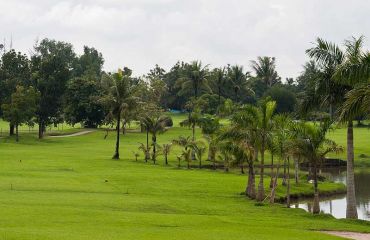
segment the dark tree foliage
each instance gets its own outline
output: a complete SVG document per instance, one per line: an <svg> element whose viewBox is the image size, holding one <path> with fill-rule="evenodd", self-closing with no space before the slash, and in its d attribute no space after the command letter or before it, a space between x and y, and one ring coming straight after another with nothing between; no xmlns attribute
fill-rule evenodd
<svg viewBox="0 0 370 240"><path fill-rule="evenodd" d="M56 124L62 121L63 104L63 98L66 88L67 82L71 76L73 68L72 67L75 60L75 54L72 45L68 43L56 41L55 40L43 39L41 42L37 43L34 49L35 51L31 58L31 67L34 87L40 92L40 98L37 113L37 118L39 126L39 138L42 138L46 126L52 123Z"/></svg>
<svg viewBox="0 0 370 240"><path fill-rule="evenodd" d="M290 90L289 90L288 86L284 85L276 85L266 91L265 96L269 96L272 100L276 101L277 106L276 107L276 113L290 113L294 112L296 105L297 102L295 94Z"/></svg>

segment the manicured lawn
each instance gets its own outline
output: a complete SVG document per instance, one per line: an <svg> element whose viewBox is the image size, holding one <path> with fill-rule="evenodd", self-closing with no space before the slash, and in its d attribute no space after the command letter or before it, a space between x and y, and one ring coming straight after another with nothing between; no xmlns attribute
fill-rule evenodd
<svg viewBox="0 0 370 240"><path fill-rule="evenodd" d="M249 200L240 194L245 188L247 176L234 173L225 173L221 171L190 169L178 169L175 156L181 151L176 147L170 157L170 166L163 166L163 156L159 157L158 164L144 163L141 154L139 161L135 163L132 151L136 151L139 142L145 142L145 134L137 133L129 133L121 138L121 161L112 160L115 136L112 131L104 141L105 131L97 132L77 137L37 140L35 135L22 135L20 143L8 138L0 139L0 239L191 239L340 239L313 231L323 229L363 231L370 232L370 223L362 221L337 220L327 215L314 216L299 209L288 209L279 204L272 206L256 206L255 201ZM174 118L175 127L157 138L160 144L166 143L180 135L190 135L191 130L176 126L180 118ZM292 193L312 191L312 186L307 184L292 185ZM343 187L337 184L323 183L320 188L329 191ZM283 196L286 190L280 186L278 196ZM266 186L269 180L266 176Z"/></svg>

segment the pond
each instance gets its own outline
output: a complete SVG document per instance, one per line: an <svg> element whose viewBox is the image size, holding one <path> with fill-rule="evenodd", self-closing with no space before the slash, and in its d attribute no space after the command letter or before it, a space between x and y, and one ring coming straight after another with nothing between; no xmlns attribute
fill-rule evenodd
<svg viewBox="0 0 370 240"><path fill-rule="evenodd" d="M370 171L366 170L368 171L356 172L355 175L356 205L357 205L358 216L360 220L361 219L370 221ZM327 198L321 198L320 204L320 208L322 212L328 213L332 215L337 218L346 218L346 195L344 194L342 195L338 195ZM327 178L332 181L346 183L346 168L332 168L330 169L323 169L322 174ZM312 200L306 200L301 202L292 204L292 207L305 209L307 211L312 211Z"/></svg>

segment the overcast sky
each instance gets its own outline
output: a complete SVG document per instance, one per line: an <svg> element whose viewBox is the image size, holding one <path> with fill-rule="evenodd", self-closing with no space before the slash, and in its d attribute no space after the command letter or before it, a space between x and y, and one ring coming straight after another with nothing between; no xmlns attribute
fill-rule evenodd
<svg viewBox="0 0 370 240"><path fill-rule="evenodd" d="M28 53L36 39L41 39L47 37L72 43L77 53L81 53L84 45L96 48L103 53L105 60L105 69L109 71L125 66L132 68L135 75L144 74L156 64L168 69L178 60L190 61L199 59L215 68L229 63L244 65L247 71L250 67L250 61L259 56L274 56L277 60L277 69L282 78L295 77L301 72L303 63L307 60L304 52L318 36L341 44L344 39L354 36L365 35L370 43L370 29L368 25L370 21L370 1L361 0L244 0L65 0L0 0L0 38L9 40L12 35L14 48Z"/></svg>

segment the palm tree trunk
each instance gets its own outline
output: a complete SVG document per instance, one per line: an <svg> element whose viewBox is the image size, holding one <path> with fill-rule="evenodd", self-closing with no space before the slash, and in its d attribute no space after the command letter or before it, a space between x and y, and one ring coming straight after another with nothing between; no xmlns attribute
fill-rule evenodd
<svg viewBox="0 0 370 240"><path fill-rule="evenodd" d="M295 183L298 184L299 182L299 162L298 158L296 158L294 159L295 165Z"/></svg>
<svg viewBox="0 0 370 240"><path fill-rule="evenodd" d="M314 166L313 174L314 182L314 194L313 211L312 209L313 214L316 214L320 213L319 197L318 186L317 168L317 164L315 159Z"/></svg>
<svg viewBox="0 0 370 240"><path fill-rule="evenodd" d="M270 189L272 189L274 184L274 176L273 172L274 168L273 166L274 162L274 157L272 153L271 154L271 171L270 176L271 174L270 185Z"/></svg>
<svg viewBox="0 0 370 240"><path fill-rule="evenodd" d="M258 187L257 200L258 201L263 201L265 196L264 189L264 154L265 148L264 143L262 143L261 150L261 160L260 175L260 179Z"/></svg>
<svg viewBox="0 0 370 240"><path fill-rule="evenodd" d="M270 196L270 203L273 204L275 199L277 184L278 178L280 167L280 163L278 163L275 176L274 175L273 185Z"/></svg>
<svg viewBox="0 0 370 240"><path fill-rule="evenodd" d="M284 166L283 177L282 185L285 186L287 185L286 178L287 178L286 175L286 158L284 158L284 164L283 168Z"/></svg>
<svg viewBox="0 0 370 240"><path fill-rule="evenodd" d="M348 121L347 136L347 180L346 184L347 188L347 197L346 218L357 219L358 217L356 205L355 185L354 172L354 151L353 130L353 125L352 121Z"/></svg>
<svg viewBox="0 0 370 240"><path fill-rule="evenodd" d="M146 162L150 159L149 146L149 131L150 130L146 129L146 145L145 158L145 162Z"/></svg>
<svg viewBox="0 0 370 240"><path fill-rule="evenodd" d="M153 164L156 164L156 137L153 133L152 139L153 143L153 157L152 155Z"/></svg>
<svg viewBox="0 0 370 240"><path fill-rule="evenodd" d="M287 208L290 208L290 170L289 172L290 168L290 159L288 155L287 160L287 200L286 205L287 203Z"/></svg>
<svg viewBox="0 0 370 240"><path fill-rule="evenodd" d="M255 199L256 197L255 179L254 169L253 164L253 160L249 161L248 162L248 181L246 191L246 195L252 199Z"/></svg>
<svg viewBox="0 0 370 240"><path fill-rule="evenodd" d="M113 159L117 159L118 161L119 157L119 152L120 136L120 122L121 114L119 110L117 116L117 120L116 133L117 131L116 142L115 153L113 157L111 158Z"/></svg>

